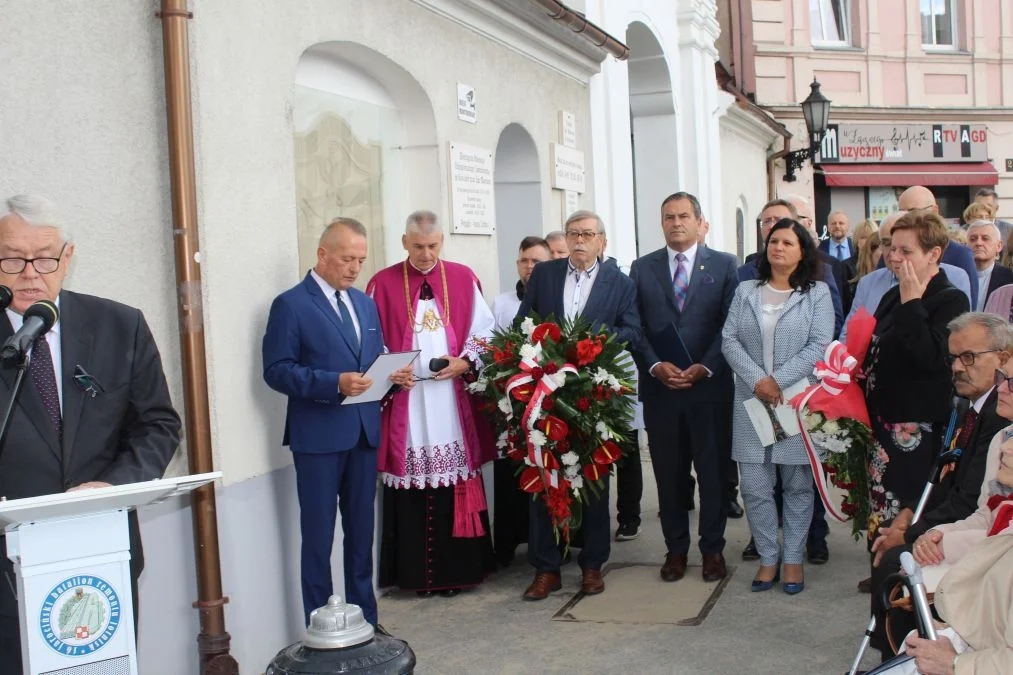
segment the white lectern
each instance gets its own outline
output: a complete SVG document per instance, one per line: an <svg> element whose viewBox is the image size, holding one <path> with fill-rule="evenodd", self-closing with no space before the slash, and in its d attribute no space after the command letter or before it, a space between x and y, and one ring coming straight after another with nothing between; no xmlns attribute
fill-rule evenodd
<svg viewBox="0 0 1013 675"><path fill-rule="evenodd" d="M80 675L99 673L114 675L137 675L127 513L129 509L158 502L186 492L221 477L221 472L209 473L0 502L0 526L6 530L8 556L15 565L24 671L27 675Z"/></svg>

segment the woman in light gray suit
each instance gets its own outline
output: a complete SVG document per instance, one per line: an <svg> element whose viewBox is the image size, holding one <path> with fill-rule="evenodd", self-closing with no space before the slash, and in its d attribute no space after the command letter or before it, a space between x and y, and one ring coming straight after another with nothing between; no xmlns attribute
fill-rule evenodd
<svg viewBox="0 0 1013 675"><path fill-rule="evenodd" d="M828 286L820 280L823 275L816 245L806 229L796 221L786 218L777 222L769 232L759 265L759 279L741 282L732 301L722 333L722 352L736 377L733 427L733 459L739 463L740 486L750 526L762 563L752 583L752 591L770 590L780 577L779 562L784 564L783 590L791 595L804 590L802 562L804 545L812 515L813 480L800 435L791 436L764 447L760 441L743 404L753 396L772 406L785 402L781 391L810 375L833 336L834 314ZM779 551L777 510L773 491L779 470L783 486L783 554Z"/></svg>

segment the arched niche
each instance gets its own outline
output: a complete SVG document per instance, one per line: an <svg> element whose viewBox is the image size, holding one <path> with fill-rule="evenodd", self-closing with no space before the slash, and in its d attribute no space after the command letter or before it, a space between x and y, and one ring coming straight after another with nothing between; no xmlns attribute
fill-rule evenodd
<svg viewBox="0 0 1013 675"><path fill-rule="evenodd" d="M297 206L297 229L301 268L307 269L315 265L317 242L325 225L338 216L351 217L363 222L369 232L369 258L356 285L362 288L375 271L402 258L401 236L406 215L419 207L439 211L440 180L435 120L431 102L420 85L405 69L378 52L356 43L328 42L312 46L304 52L298 64L293 101L293 120Z"/></svg>
<svg viewBox="0 0 1013 675"><path fill-rule="evenodd" d="M530 235L542 235L541 185L538 155L535 143L531 136L520 124L512 123L504 128L499 137L495 152L494 179L496 219L496 239L499 269L499 283L501 292L513 288L517 281L516 258L521 239Z"/></svg>
<svg viewBox="0 0 1013 675"><path fill-rule="evenodd" d="M626 43L631 50L628 62L628 78L633 156L634 190L638 256L664 246L664 238L660 225L660 205L664 198L679 189L677 125L670 71L662 47L652 30L643 23L636 21L629 24L626 34Z"/></svg>

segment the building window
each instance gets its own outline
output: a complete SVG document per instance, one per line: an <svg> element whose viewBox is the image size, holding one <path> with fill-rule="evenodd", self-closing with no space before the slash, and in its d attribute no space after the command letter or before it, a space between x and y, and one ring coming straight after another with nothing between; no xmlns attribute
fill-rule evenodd
<svg viewBox="0 0 1013 675"><path fill-rule="evenodd" d="M850 17L849 6L851 0L810 0L810 14L811 40L814 45L850 46L851 42Z"/></svg>
<svg viewBox="0 0 1013 675"><path fill-rule="evenodd" d="M956 48L955 0L920 0L920 6L922 41L923 45L929 47Z"/></svg>

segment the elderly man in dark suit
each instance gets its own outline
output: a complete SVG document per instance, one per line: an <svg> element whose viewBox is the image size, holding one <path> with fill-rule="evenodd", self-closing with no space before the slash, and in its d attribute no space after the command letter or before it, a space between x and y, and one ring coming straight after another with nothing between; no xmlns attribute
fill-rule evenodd
<svg viewBox="0 0 1013 675"><path fill-rule="evenodd" d="M660 574L663 581L676 581L685 575L690 540L687 495L683 494L691 461L695 467L700 487L699 547L703 556L703 577L707 582L723 579L727 573L723 554L726 519L725 500L727 480L724 437L730 428L733 391L732 375L721 352L721 331L738 282L735 257L697 244L703 214L696 196L679 191L662 201L661 222L667 246L635 261L631 270L645 335L636 354L642 382L640 390L653 467L658 488L661 520L667 552Z"/></svg>
<svg viewBox="0 0 1013 675"><path fill-rule="evenodd" d="M350 404L373 383L363 372L384 350L384 339L375 302L353 286L367 257L366 229L360 222L349 218L337 218L321 233L315 266L299 284L277 297L272 305L263 342L263 375L267 385L288 397L284 443L292 449L300 511L302 595L306 622L314 609L325 605L333 590L330 561L339 503L343 528L344 596L348 602L361 606L365 620L377 625L377 607L373 589L373 561L374 513L381 406L379 402ZM392 382L410 389L413 383L409 366L392 374Z"/></svg>
<svg viewBox="0 0 1013 675"><path fill-rule="evenodd" d="M25 311L39 299L57 303L61 317L51 330L32 344L28 375L18 399L0 459L0 496L13 499L150 480L161 477L179 442L181 420L172 406L157 347L141 311L103 298L62 290L62 286L75 250L62 228L62 221L51 201L30 195L19 195L6 200L6 210L0 205L0 282L13 290L13 299L0 321L0 344L21 328ZM0 662L3 672L21 672L20 630L12 564L7 557L5 537L1 537L0 563L6 583L0 584ZM137 579L144 565L136 513L129 513L129 524L134 612L137 616ZM13 371L0 370L0 400L7 401L11 394ZM88 374L101 392L94 396L78 382L80 373Z"/></svg>
<svg viewBox="0 0 1013 675"><path fill-rule="evenodd" d="M598 259L603 250L605 230L600 217L593 212L581 210L570 215L565 224L565 234L570 253L567 258L543 262L536 266L529 280L517 317L517 321L534 312L543 318L554 317L558 320L582 317L596 330L602 327L612 332L633 353L638 348L642 337L634 284L616 265L603 263ZM530 502L528 559L536 571L535 579L524 593L525 600L540 600L561 587L561 555L551 528L550 519L542 500ZM605 588L600 569L608 559L610 551L608 493L608 477L606 475L601 499L591 497L584 507L582 525L585 543L578 558L582 573L582 591L587 594L601 593Z"/></svg>
<svg viewBox="0 0 1013 675"><path fill-rule="evenodd" d="M962 420L953 445L963 450L954 470L946 472L933 492L931 500L917 523L912 523L916 504L905 504L887 527L881 527L872 548L874 554L871 583L873 612L877 617L877 627L871 643L886 656L893 656L886 639L884 610L880 601L880 590L888 576L900 570L899 556L905 551L910 552L915 541L934 526L964 520L977 509L986 474L992 440L1010 422L997 412L998 395L993 378L997 370L1007 370L1013 350L1013 329L1005 319L991 314L968 312L949 322L948 350L954 389L971 404ZM901 613L896 613L900 624L906 625ZM901 638L907 631L897 633Z"/></svg>

